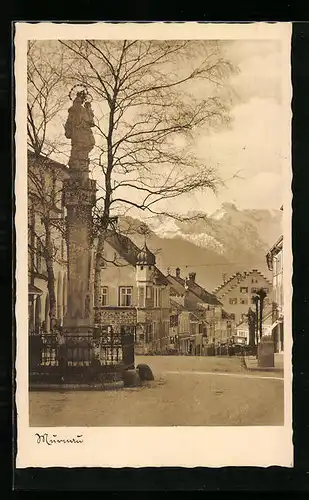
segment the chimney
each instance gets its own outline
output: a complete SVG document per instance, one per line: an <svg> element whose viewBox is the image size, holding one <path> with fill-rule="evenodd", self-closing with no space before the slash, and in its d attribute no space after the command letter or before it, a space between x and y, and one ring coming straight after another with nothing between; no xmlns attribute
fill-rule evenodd
<svg viewBox="0 0 309 500"><path fill-rule="evenodd" d="M180 278L180 269L178 266L176 269L176 277L179 278Z"/></svg>
<svg viewBox="0 0 309 500"><path fill-rule="evenodd" d="M196 274L195 272L191 272L190 274L189 272L189 280L193 283L195 283Z"/></svg>

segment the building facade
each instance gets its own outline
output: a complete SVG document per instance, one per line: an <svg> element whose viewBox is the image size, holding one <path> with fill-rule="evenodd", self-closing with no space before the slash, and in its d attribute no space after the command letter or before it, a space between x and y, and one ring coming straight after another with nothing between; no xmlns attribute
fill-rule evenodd
<svg viewBox="0 0 309 500"><path fill-rule="evenodd" d="M50 302L51 286L55 295L55 318L61 325L67 308L67 249L64 230L66 213L63 201L63 183L69 176L67 167L42 155L38 156L29 151L28 156L28 306L29 315L28 320L29 333L50 332L51 328ZM51 268L53 272L53 278L50 272Z"/></svg>
<svg viewBox="0 0 309 500"><path fill-rule="evenodd" d="M185 278L181 277L179 268L176 268L175 275L171 274L167 275L171 288L170 292L173 303L179 304L182 308L181 316L188 318L186 323L179 321L179 339L186 343L183 349L186 350L189 345L193 342L193 350L197 353L202 353L202 347L210 343L224 343L233 333L234 322L230 315L224 310L222 304L215 295L210 293L198 284L196 280L196 273L191 273Z"/></svg>
<svg viewBox="0 0 309 500"><path fill-rule="evenodd" d="M218 287L213 292L222 304L225 310L232 314L236 322L239 323L244 319L250 307L252 308L254 303L253 297L259 289L263 288L267 295L264 301L264 306L267 307L272 303L272 282L259 271L253 268L253 270L240 272L234 274L226 280Z"/></svg>
<svg viewBox="0 0 309 500"><path fill-rule="evenodd" d="M203 347L206 343L208 332L208 327L209 325L203 316L198 313L198 311L192 312L185 308L181 303L170 298L170 317L169 340L169 347L182 354L203 355Z"/></svg>
<svg viewBox="0 0 309 500"><path fill-rule="evenodd" d="M169 323L169 284L166 278L155 265L155 255L148 249L146 243L143 249L139 249L128 237L117 233L109 232L104 245L104 256L101 274L101 291L99 316L100 320L100 328L112 327L117 333L134 333L136 353L163 352L168 349Z"/></svg>
<svg viewBox="0 0 309 500"><path fill-rule="evenodd" d="M277 242L273 246L266 255L266 259L269 270L272 272L273 294L272 313L272 324L271 333L275 347L275 352L283 352L284 348L284 300L283 277L283 236L281 236Z"/></svg>
<svg viewBox="0 0 309 500"><path fill-rule="evenodd" d="M249 337L249 330L248 317L244 317L236 326L235 331L236 329L236 334L234 338L235 342L240 344L242 339L244 344L249 345L250 340ZM267 337L271 337L272 327L272 308L273 307L269 306L263 310L262 327L262 336ZM255 335L255 344L256 342L256 333ZM258 331L258 337L260 334Z"/></svg>

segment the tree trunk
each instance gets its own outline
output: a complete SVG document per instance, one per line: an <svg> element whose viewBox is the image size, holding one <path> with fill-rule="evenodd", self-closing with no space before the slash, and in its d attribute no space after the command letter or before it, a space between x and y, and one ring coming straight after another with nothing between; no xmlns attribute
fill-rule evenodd
<svg viewBox="0 0 309 500"><path fill-rule="evenodd" d="M56 306L55 281L54 269L53 264L54 266L53 247L51 233L51 229L49 223L45 222L44 226L45 226L45 258L47 273L48 281L49 305L50 327L52 331L55 327L56 319L57 315Z"/></svg>
<svg viewBox="0 0 309 500"><path fill-rule="evenodd" d="M94 323L96 324L100 322L100 309L101 303L100 305L101 285L101 272L103 259L103 255L105 236L105 232L101 232L99 233L95 259L94 283Z"/></svg>

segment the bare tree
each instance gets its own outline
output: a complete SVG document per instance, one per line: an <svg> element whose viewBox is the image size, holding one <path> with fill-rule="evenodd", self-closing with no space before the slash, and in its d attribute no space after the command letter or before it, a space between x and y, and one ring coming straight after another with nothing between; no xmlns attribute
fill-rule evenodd
<svg viewBox="0 0 309 500"><path fill-rule="evenodd" d="M198 132L227 125L229 121L229 108L230 102L226 84L228 78L235 68L222 56L221 44L216 41L135 41L78 40L74 41L62 41L57 45L62 48L46 61L40 58L39 69L37 56L33 68L41 84L37 98L38 86L30 75L29 81L33 86L32 107L28 107L28 135L31 145L39 151L46 142L46 125L57 115L57 103L51 105L51 95L59 99L60 93L55 91L58 85L81 83L89 88L94 100L97 121L96 126L96 152L92 160L94 167L100 167L103 179L101 183L101 195L98 200L96 219L98 232L95 267L95 307L100 293L100 277L105 238L115 214L127 214L133 209L152 215L161 214L181 220L187 219L166 206L167 200L172 205L173 200L179 196L205 189L216 191L221 183L218 173L212 165L204 164L195 154L194 142ZM43 42L35 47L45 55L47 44ZM44 119L33 126L33 114L39 114ZM45 71L53 72L47 79Z"/></svg>
<svg viewBox="0 0 309 500"><path fill-rule="evenodd" d="M50 131L55 119L63 107L65 96L62 77L65 71L65 60L63 51L59 51L56 59L41 48L35 41L31 41L28 46L27 61L27 91L28 95L27 106L28 169L28 192L29 208L31 213L28 219L28 250L33 271L40 271L35 264L43 258L45 262L48 281L49 303L49 311L51 326L53 328L56 316L56 304L54 263L59 257L59 243L63 237L64 225L63 214L59 213L59 205L61 206L63 170L61 165L57 164L51 160L54 153L63 149L60 134L56 138ZM55 73L53 64L57 64L57 73Z"/></svg>
<svg viewBox="0 0 309 500"><path fill-rule="evenodd" d="M216 41L158 41L130 40L116 41L94 40L59 41L71 58L71 72L66 81L72 84L78 82L88 87L94 99L96 114L96 152L91 164L100 167L103 179L98 205L101 206L99 221L99 234L96 252L95 277L95 306L97 306L100 287L100 275L105 240L112 216L120 212L127 213L133 209L152 215L161 214L182 220L186 218L165 207L168 200L172 207L173 200L181 195L207 189L215 192L221 184L221 180L214 166L202 162L195 154L194 142L198 132L227 125L229 121L229 95L225 83L234 69L223 56L220 43Z"/></svg>
<svg viewBox="0 0 309 500"><path fill-rule="evenodd" d="M64 213L62 209L62 190L63 180L67 175L62 166L41 155L39 158L35 155L28 152L28 201L29 208L28 231L28 249L31 265L31 273L43 274L46 269L47 277L47 284L49 296L49 310L51 329L54 326L57 313L56 308L55 281L54 265L57 261L63 263L65 258L64 240L65 232L65 226ZM45 270L42 264L42 259L45 264Z"/></svg>

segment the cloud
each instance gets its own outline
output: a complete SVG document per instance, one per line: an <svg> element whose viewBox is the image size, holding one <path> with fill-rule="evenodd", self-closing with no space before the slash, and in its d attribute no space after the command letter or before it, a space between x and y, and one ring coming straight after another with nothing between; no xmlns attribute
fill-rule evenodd
<svg viewBox="0 0 309 500"><path fill-rule="evenodd" d="M264 99L256 98L250 100L248 103L235 107L233 111L233 121L231 129L224 132L201 137L197 143L198 156L208 158L215 164L218 165L222 177L226 179L238 172L247 179L261 171L270 171L281 172L281 123L280 119L281 115L281 107L273 99Z"/></svg>
<svg viewBox="0 0 309 500"><path fill-rule="evenodd" d="M279 104L281 101L281 90L280 67L281 61L279 53L270 53L265 56L261 55L256 55L240 63L239 66L240 72L231 82L241 102L245 102L251 99L252 97L269 98L275 99Z"/></svg>
<svg viewBox="0 0 309 500"><path fill-rule="evenodd" d="M239 208L254 208L265 209L278 208L282 205L283 183L282 176L277 173L269 172L262 172L253 177L241 185L240 181L233 191Z"/></svg>

